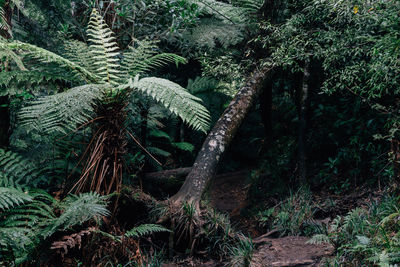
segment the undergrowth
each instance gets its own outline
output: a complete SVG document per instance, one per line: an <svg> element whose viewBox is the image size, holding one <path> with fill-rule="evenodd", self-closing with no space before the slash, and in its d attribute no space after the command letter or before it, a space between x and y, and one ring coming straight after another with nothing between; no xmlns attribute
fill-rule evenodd
<svg viewBox="0 0 400 267"><path fill-rule="evenodd" d="M364 208L359 207L349 211L347 215L343 216L337 216L329 227L322 233L314 235L309 243L318 243L327 242L332 244L335 248L336 253L334 258L327 261L327 266L343 266L343 264L351 264L351 266L395 266L400 263L400 237L399 233L400 227L400 197L393 195L386 195L379 201L374 201Z"/></svg>

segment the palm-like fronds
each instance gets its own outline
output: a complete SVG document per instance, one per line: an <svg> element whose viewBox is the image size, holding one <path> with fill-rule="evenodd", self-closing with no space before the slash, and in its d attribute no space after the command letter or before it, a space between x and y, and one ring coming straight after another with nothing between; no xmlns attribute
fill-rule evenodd
<svg viewBox="0 0 400 267"><path fill-rule="evenodd" d="M160 54L157 52L158 48L155 41L148 41L146 40L142 41L136 40L136 47L131 46L125 51L123 55L123 59L121 63L121 69L127 74L132 77L135 77L136 75L146 73L155 69L160 68L169 64L174 63L177 65L181 63L183 64L187 62L185 58L171 53L162 53Z"/></svg>
<svg viewBox="0 0 400 267"><path fill-rule="evenodd" d="M55 231L64 230L68 229L76 225L79 225L91 219L98 219L102 216L109 216L110 214L107 208L107 197L98 195L97 193L83 193L78 196L72 195L67 198L58 205L63 211L60 217L56 218L46 230L45 233L45 237L52 235Z"/></svg>
<svg viewBox="0 0 400 267"><path fill-rule="evenodd" d="M110 84L114 85L118 84L120 73L119 66L119 57L118 47L114 37L111 35L113 34L96 9L93 9L90 19L88 27L87 33L92 43L90 46L90 50L93 56L94 62L96 69L96 74L101 77L102 81Z"/></svg>
<svg viewBox="0 0 400 267"><path fill-rule="evenodd" d="M210 118L209 112L201 103L202 100L192 95L185 89L177 84L165 79L152 77L147 78L131 80L128 84L121 86L122 89L129 87L140 91L151 96L165 106L169 110L176 115L182 118L182 120L194 129L206 132L208 129Z"/></svg>
<svg viewBox="0 0 400 267"><path fill-rule="evenodd" d="M11 185L19 185L23 186L29 184L35 184L37 179L42 175L43 169L40 169L29 160L12 151L6 151L0 148L0 186Z"/></svg>
<svg viewBox="0 0 400 267"><path fill-rule="evenodd" d="M170 232L170 230L160 225L154 224L143 224L136 227L135 227L127 232L125 234L126 237L139 238L145 235L152 234L150 233L165 232Z"/></svg>
<svg viewBox="0 0 400 267"><path fill-rule="evenodd" d="M34 45L17 41L7 42L0 39L0 54L10 50L13 51L19 51L19 53L23 53L25 56L33 58L41 62L46 64L50 63L54 63L66 69L71 71L83 79L89 82L95 82L99 80L97 75L92 73L83 67L63 57L45 49L38 47Z"/></svg>
<svg viewBox="0 0 400 267"><path fill-rule="evenodd" d="M53 234L58 231L63 231L93 219L97 219L102 216L108 216L107 203L106 198L93 193L82 194L78 196L70 196L60 203L44 192L38 191L21 192L16 189L0 187L0 207L6 207L5 211L0 208L0 215L2 219L0 222L0 253L13 255L11 261L18 265L28 260L36 259L36 249ZM54 212L55 209L63 211L61 216L57 217ZM2 193L9 193L6 197ZM0 266L2 259L0 256Z"/></svg>
<svg viewBox="0 0 400 267"><path fill-rule="evenodd" d="M0 187L0 211L3 210L3 211L9 209L13 208L13 207L21 205L27 202L31 202L33 199L31 196L25 193L20 190L13 188L4 187Z"/></svg>
<svg viewBox="0 0 400 267"><path fill-rule="evenodd" d="M76 87L55 95L46 96L34 101L28 106L23 108L19 114L19 117L23 125L29 128L37 130L44 133L61 133L65 134L69 130L74 130L76 126L86 123L91 117L96 99L100 99L102 95L103 85L89 84L82 86Z"/></svg>

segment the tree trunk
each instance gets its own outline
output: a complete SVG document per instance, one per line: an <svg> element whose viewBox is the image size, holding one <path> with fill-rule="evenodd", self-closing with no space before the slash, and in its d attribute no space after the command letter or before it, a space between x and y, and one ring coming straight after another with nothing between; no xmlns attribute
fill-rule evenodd
<svg viewBox="0 0 400 267"><path fill-rule="evenodd" d="M223 153L229 145L242 122L249 111L254 101L264 88L271 69L267 68L254 72L250 78L236 95L208 135L196 159L192 169L178 193L171 198L173 204L177 204L186 201L193 204L198 208L202 194L208 183L215 173L221 157Z"/></svg>
<svg viewBox="0 0 400 267"><path fill-rule="evenodd" d="M307 117L307 113L309 98L309 89L310 67L310 59L306 59L304 67L304 71L300 99L299 123L298 146L298 171L299 181L302 185L307 183L306 174L307 176L306 169L306 137Z"/></svg>

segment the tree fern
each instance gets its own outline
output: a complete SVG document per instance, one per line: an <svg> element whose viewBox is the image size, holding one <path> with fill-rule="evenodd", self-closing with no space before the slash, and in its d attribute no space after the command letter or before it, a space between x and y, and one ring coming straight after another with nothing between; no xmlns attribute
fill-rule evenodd
<svg viewBox="0 0 400 267"><path fill-rule="evenodd" d="M39 168L35 165L28 159L24 158L18 154L11 151L6 151L0 148L0 186L2 186L2 176L10 182L7 183L14 185L26 185L30 184L32 185L36 185L44 170Z"/></svg>
<svg viewBox="0 0 400 267"><path fill-rule="evenodd" d="M121 69L127 74L131 77L135 77L138 74L142 74L167 65L173 63L177 65L181 63L187 63L186 59L177 55L170 53L157 53L158 48L155 41L142 40L144 41L135 40L136 46L129 46L127 50L123 55L123 59L121 63Z"/></svg>
<svg viewBox="0 0 400 267"><path fill-rule="evenodd" d="M125 233L125 236L135 238L139 238L145 235L152 234L150 233L165 232L170 232L170 230L162 226L154 224L143 224L141 225L136 227L132 229Z"/></svg>
<svg viewBox="0 0 400 267"><path fill-rule="evenodd" d="M28 202L30 202L34 199L31 196L17 189L9 187L0 187L0 211L2 210L4 211L8 209L10 209L16 206L21 205Z"/></svg>
<svg viewBox="0 0 400 267"><path fill-rule="evenodd" d="M20 264L28 260L37 259L37 248L51 236L56 232L66 230L92 219L97 219L101 216L105 216L109 215L107 208L107 202L105 198L93 193L82 194L78 196L70 196L60 203L43 191L33 191L21 192L15 189L0 187L0 204L7 208L4 210L0 209L0 215L2 219L0 222L0 253L5 253L10 252L16 265ZM54 214L55 208L63 213L58 217ZM8 193L6 196L2 193ZM0 264L2 263L0 257Z"/></svg>
<svg viewBox="0 0 400 267"><path fill-rule="evenodd" d="M116 42L112 32L108 27L96 9L93 8L88 27L87 34L91 43L90 50L93 56L94 62L95 67L96 65L96 74L101 77L102 81L113 85L117 85L120 77L119 52L117 52L119 49Z"/></svg>
<svg viewBox="0 0 400 267"><path fill-rule="evenodd" d="M69 131L75 130L77 126L85 123L90 119L93 114L93 109L95 104L95 100L101 98L104 86L94 84L90 84L73 88L61 93L43 97L30 103L31 105L24 107L19 114L19 118L24 126L28 128L37 130L44 133L61 133L65 134Z"/></svg>
<svg viewBox="0 0 400 267"><path fill-rule="evenodd" d="M65 230L70 228L76 225L79 225L91 219L98 219L102 216L109 216L110 214L107 208L107 197L101 196L96 193L83 193L78 196L72 195L67 198L58 205L62 212L61 216L55 219L47 228L44 235L46 237L52 235L55 231L60 230Z"/></svg>
<svg viewBox="0 0 400 267"><path fill-rule="evenodd" d="M57 64L71 71L83 79L89 82L95 82L99 80L98 76L92 73L83 67L65 58L45 49L38 47L34 45L17 41L7 42L0 39L0 55L5 52L9 50L14 51L18 51L24 55L35 59L42 63L46 64L53 63Z"/></svg>
<svg viewBox="0 0 400 267"><path fill-rule="evenodd" d="M85 43L80 41L74 40L68 40L63 43L63 44L61 53L64 57L77 64L83 67L93 73L95 73L96 69L95 65L94 64L94 59L91 53L90 47Z"/></svg>
<svg viewBox="0 0 400 267"><path fill-rule="evenodd" d="M182 120L196 130L207 131L209 125L210 117L208 110L201 104L201 99L198 98L192 95L185 89L177 84L165 79L151 77L147 78L131 80L128 84L119 87L122 89L129 87L140 91L151 96L165 106L169 110L176 115L182 118Z"/></svg>

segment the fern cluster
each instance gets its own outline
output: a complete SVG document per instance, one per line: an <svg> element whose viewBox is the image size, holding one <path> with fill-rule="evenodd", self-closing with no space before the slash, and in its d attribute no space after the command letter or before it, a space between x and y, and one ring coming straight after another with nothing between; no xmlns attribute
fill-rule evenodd
<svg viewBox="0 0 400 267"><path fill-rule="evenodd" d="M329 228L325 232L313 236L309 243L317 243L328 242L335 246L337 253L335 257L329 261L334 265L339 265L351 263L356 266L365 266L370 265L389 266L400 263L399 220L400 215L399 210L399 198L392 196L386 196L379 202L375 202L370 205L369 209L357 208L352 210L345 216L339 216L335 218Z"/></svg>
<svg viewBox="0 0 400 267"><path fill-rule="evenodd" d="M93 219L97 219L103 216L108 216L107 203L105 198L94 193L88 193L77 196L70 196L60 202L55 199L43 191L28 191L24 192L18 189L10 187L0 187L0 215L3 219L0 222L0 254L5 255L12 255L4 259L0 258L0 264L8 264L9 266L18 265L24 262L37 259L38 247L44 245L46 241L57 232L67 230ZM57 213L61 212L60 216L55 215L57 209Z"/></svg>

